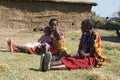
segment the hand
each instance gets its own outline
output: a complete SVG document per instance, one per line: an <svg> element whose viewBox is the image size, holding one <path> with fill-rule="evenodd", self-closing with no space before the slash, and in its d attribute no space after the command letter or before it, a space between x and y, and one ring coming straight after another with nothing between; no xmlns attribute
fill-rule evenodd
<svg viewBox="0 0 120 80"><path fill-rule="evenodd" d="M57 29L56 26L53 26L53 31L55 31Z"/></svg>
<svg viewBox="0 0 120 80"><path fill-rule="evenodd" d="M77 52L81 55L85 54L83 50L80 50Z"/></svg>
<svg viewBox="0 0 120 80"><path fill-rule="evenodd" d="M86 56L83 50L79 50L78 53L80 58L84 59L85 57L86 59Z"/></svg>

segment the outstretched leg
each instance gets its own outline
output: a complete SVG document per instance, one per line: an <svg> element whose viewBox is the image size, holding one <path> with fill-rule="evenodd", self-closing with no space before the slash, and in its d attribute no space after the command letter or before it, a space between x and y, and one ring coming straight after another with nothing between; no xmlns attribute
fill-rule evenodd
<svg viewBox="0 0 120 80"><path fill-rule="evenodd" d="M24 53L28 52L27 47L23 46L19 46L14 44L12 40L8 37L7 39L7 43L10 50L10 52L14 53L15 52L24 52Z"/></svg>
<svg viewBox="0 0 120 80"><path fill-rule="evenodd" d="M15 52L15 48L13 43L11 39L8 37L7 39L7 43L10 50L10 52L14 53Z"/></svg>
<svg viewBox="0 0 120 80"><path fill-rule="evenodd" d="M52 60L50 69L53 70L66 70L67 69L63 63L62 64L61 60L57 60L59 61L53 61Z"/></svg>
<svg viewBox="0 0 120 80"><path fill-rule="evenodd" d="M28 48L26 46L22 46L14 45L16 53L17 52L29 53Z"/></svg>
<svg viewBox="0 0 120 80"><path fill-rule="evenodd" d="M56 66L52 66L51 65L50 70L66 70L68 69L64 66L66 65L60 65Z"/></svg>

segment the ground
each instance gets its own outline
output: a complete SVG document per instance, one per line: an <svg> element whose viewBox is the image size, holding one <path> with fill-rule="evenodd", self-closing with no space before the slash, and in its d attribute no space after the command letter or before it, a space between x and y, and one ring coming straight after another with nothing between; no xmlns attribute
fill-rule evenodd
<svg viewBox="0 0 120 80"><path fill-rule="evenodd" d="M37 42L38 38L41 36L41 32L39 35L39 33L35 33L31 31L31 32L24 29L25 30L21 29L23 30L19 29L4 29L0 30L0 46L1 44L0 49L7 49L6 38L9 37L12 39L15 44L19 45L23 45L28 42Z"/></svg>
<svg viewBox="0 0 120 80"><path fill-rule="evenodd" d="M38 38L44 33L42 31L38 32L35 32L31 30L25 29L1 29L0 32L0 46L1 44L0 49L7 49L6 38L9 37L12 39L15 44L19 45L23 45L28 42L37 42ZM118 37L117 36L115 32L116 31L112 31L102 30L98 29L97 31L101 34L103 46L105 45L106 46L119 46L120 44L120 38ZM66 39L69 39L70 38L74 40L75 39L80 39L78 38L82 35L79 35L79 33L78 34L74 32L80 31L81 30L74 30L72 31L71 29L71 31L75 33L74 34L69 31L65 31ZM80 36L74 37L70 37L73 35L73 36L78 35ZM67 32L70 33L70 34L71 36L69 37L69 34L67 34Z"/></svg>
<svg viewBox="0 0 120 80"><path fill-rule="evenodd" d="M43 34L42 30L41 32L34 32L30 30L24 29L1 29L0 32L0 79L3 80L119 80L120 70L119 72L120 62L120 57L119 59L120 53L119 55L120 49L120 38L118 38L115 32L116 31L110 31L97 29L96 31L97 31L101 34L103 46L102 50L103 54L103 56L107 58L107 60L104 66L100 68L94 68L90 70L82 69L84 70L76 70L66 71L68 70L62 71L49 71L44 73L44 72L39 71L40 61L40 56L36 55L25 54L21 53L16 53L12 54L8 51L8 47L6 42L6 38L9 37L13 40L14 43L19 45L23 45L27 42L37 42L38 38ZM81 35L81 31L79 30L69 30L65 31L66 44L68 48L68 52L71 53L76 53L78 47L79 39Z"/></svg>

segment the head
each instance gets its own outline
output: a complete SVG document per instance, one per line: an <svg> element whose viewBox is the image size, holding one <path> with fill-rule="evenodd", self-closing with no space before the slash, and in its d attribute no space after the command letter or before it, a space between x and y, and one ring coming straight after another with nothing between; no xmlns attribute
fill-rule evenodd
<svg viewBox="0 0 120 80"><path fill-rule="evenodd" d="M53 28L58 26L58 20L56 18L52 18L51 20L50 18L49 25L52 29L53 29Z"/></svg>
<svg viewBox="0 0 120 80"><path fill-rule="evenodd" d="M49 26L48 26L44 28L44 31L45 35L50 35L51 34L51 30Z"/></svg>
<svg viewBox="0 0 120 80"><path fill-rule="evenodd" d="M93 20L89 19L86 19L82 21L81 26L82 33L86 33L87 34L91 33L93 26L94 28L94 24Z"/></svg>

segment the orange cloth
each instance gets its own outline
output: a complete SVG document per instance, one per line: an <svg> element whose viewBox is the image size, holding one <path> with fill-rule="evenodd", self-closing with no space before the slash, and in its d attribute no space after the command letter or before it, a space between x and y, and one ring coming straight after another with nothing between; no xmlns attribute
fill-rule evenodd
<svg viewBox="0 0 120 80"><path fill-rule="evenodd" d="M33 54L35 54L35 47L28 47L28 49L27 47L28 53Z"/></svg>

